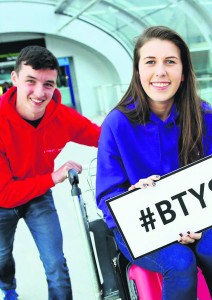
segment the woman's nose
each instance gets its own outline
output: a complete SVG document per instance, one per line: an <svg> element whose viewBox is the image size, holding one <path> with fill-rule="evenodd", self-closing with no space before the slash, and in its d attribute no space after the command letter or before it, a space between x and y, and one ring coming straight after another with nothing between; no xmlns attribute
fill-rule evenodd
<svg viewBox="0 0 212 300"><path fill-rule="evenodd" d="M156 71L156 76L161 77L162 77L166 75L166 69L163 63L159 63L157 66Z"/></svg>

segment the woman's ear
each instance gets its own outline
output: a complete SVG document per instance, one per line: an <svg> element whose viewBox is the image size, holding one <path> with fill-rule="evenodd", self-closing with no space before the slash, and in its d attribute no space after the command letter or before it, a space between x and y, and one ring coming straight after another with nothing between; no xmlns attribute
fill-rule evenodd
<svg viewBox="0 0 212 300"><path fill-rule="evenodd" d="M184 81L184 74L182 74L181 81Z"/></svg>

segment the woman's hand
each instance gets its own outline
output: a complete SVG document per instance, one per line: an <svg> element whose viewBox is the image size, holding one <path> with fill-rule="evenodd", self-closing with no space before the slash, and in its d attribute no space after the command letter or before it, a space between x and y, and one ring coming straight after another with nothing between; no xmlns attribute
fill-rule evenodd
<svg viewBox="0 0 212 300"><path fill-rule="evenodd" d="M181 234L183 233L178 234L180 235L180 239L179 237L178 242L180 242L182 244L188 244L193 243L197 240L200 240L202 236L202 233L196 233L189 231L188 230L187 234Z"/></svg>
<svg viewBox="0 0 212 300"><path fill-rule="evenodd" d="M158 175L153 175L151 176L150 176L146 178L140 179L138 182L133 185L131 185L131 186L128 190L130 191L135 189L138 188L144 189L148 187L149 186L153 187L156 186L155 180L156 181L160 179L160 176Z"/></svg>

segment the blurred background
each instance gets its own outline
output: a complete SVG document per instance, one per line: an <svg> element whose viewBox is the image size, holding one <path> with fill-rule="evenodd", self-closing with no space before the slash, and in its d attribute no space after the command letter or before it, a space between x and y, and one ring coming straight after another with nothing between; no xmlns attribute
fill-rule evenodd
<svg viewBox="0 0 212 300"><path fill-rule="evenodd" d="M164 25L176 30L185 40L189 46L195 70L200 95L212 104L212 0L83 0L0 0L0 95L11 85L10 73L13 69L16 57L21 49L28 45L41 45L46 47L56 55L60 66L60 72L57 85L62 94L63 103L74 108L95 122L101 124L107 114L120 99L126 90L131 79L132 71L132 54L135 39L146 27L154 25ZM90 258L87 252L79 227L78 219L71 194L71 187L67 180L53 189L55 202L59 215L64 238L64 251L67 259L72 281L74 300L92 300L99 299L96 275L90 264ZM18 227L15 243L15 257L17 265L17 273L18 291L21 300L44 300L48 298L44 271L39 258L38 253L31 236L22 219ZM96 210L94 196L90 183L91 178L90 171L94 174L93 181L95 186L95 160L97 149L69 143L61 153L54 164L56 168L69 159L80 162L83 166L83 171L80 176L80 185L90 220L98 218L100 213ZM94 166L89 167L94 158Z"/></svg>
<svg viewBox="0 0 212 300"><path fill-rule="evenodd" d="M0 17L1 21L0 30L0 93L3 93L3 86L6 81L10 84L10 73L13 68L14 61L20 49L29 44L37 44L45 46L55 54L60 64L60 74L58 80L58 85L63 96L63 103L74 107L79 111L90 118L106 114L118 101L126 90L132 74L132 53L135 38L140 34L145 27L153 25L166 25L178 31L189 45L197 77L200 95L205 99L211 102L211 89L212 67L211 57L212 45L212 0L79 0L9 0L5 1L0 0Z"/></svg>

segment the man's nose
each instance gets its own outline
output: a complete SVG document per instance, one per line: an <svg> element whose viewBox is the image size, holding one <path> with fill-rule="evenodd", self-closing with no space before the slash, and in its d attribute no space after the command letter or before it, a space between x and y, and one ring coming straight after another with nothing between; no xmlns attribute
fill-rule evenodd
<svg viewBox="0 0 212 300"><path fill-rule="evenodd" d="M41 84L37 84L34 89L34 94L37 98L41 98L45 95L43 86Z"/></svg>

